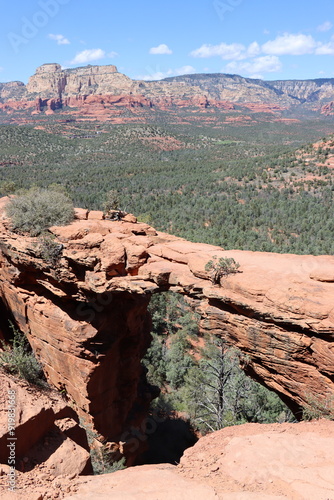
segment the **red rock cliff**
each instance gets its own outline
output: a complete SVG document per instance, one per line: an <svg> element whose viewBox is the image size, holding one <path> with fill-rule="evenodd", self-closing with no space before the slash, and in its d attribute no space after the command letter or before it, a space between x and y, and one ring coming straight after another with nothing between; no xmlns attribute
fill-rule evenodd
<svg viewBox="0 0 334 500"><path fill-rule="evenodd" d="M41 259L34 239L13 234L6 219L0 220L0 297L4 310L13 315L17 324L25 334L43 365L48 380L57 387L64 389L75 402L81 414L90 418L96 430L107 440L127 442L128 428L140 425L152 396L141 367L140 361L150 341L150 320L147 309L151 294L169 289L190 296L202 318L201 329L223 337L244 352L244 367L247 372L281 395L295 412L311 398L322 399L334 395L334 256L304 256L238 251L226 251L210 245L192 243L156 231L146 224L138 223L129 215L122 221L102 220L102 213L80 211L77 215L82 218L65 227L50 228L59 243L61 257L57 266L51 265ZM227 278L221 287L211 284L204 266L213 255L234 257L240 264L240 273Z"/></svg>

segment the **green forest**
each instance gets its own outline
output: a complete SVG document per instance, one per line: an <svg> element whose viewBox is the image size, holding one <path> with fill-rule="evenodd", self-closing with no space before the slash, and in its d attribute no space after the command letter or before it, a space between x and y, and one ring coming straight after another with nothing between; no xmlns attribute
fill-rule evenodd
<svg viewBox="0 0 334 500"><path fill-rule="evenodd" d="M330 125L310 120L302 123L258 122L252 125L214 126L188 124L138 124L122 125L73 123L70 135L63 135L59 124L51 120L46 131L36 130L31 126L0 126L0 195L34 186L46 187L55 183L64 186L75 205L95 209L102 208L107 192L113 189L118 191L121 209L133 213L141 220L148 222L156 228L194 241L216 244L226 249L241 249L308 254L332 254L334 249L334 242L331 236L333 229L333 174L324 164L331 151L331 147L317 153L314 159L305 161L304 156L310 153L310 143L321 138L323 129L328 130Z"/></svg>

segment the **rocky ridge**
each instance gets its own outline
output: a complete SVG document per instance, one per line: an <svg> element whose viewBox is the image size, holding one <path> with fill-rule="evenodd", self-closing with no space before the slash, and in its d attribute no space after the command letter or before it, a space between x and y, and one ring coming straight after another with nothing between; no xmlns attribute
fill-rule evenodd
<svg viewBox="0 0 334 500"><path fill-rule="evenodd" d="M334 256L305 256L239 251L226 251L210 245L192 243L158 231L128 215L121 221L104 220L102 212L77 210L77 220L68 226L50 228L61 249L60 260L56 266L42 260L35 239L11 233L9 222L5 217L0 224L0 292L1 306L25 334L41 362L48 380L74 400L81 416L87 419L103 438L115 442L121 441L126 454L126 443L131 441L130 427L139 427L155 394L147 384L140 361L150 341L150 319L147 309L151 294L169 290L189 296L201 318L201 331L221 336L230 344L240 349L243 368L247 373L278 393L299 417L301 407L315 401L324 406L333 403L334 387ZM226 279L221 287L212 284L204 265L214 256L232 257L240 263L240 272ZM5 329L5 317L0 326Z"/></svg>
<svg viewBox="0 0 334 500"><path fill-rule="evenodd" d="M237 75L215 74L202 74L173 77L158 81L144 81L134 80L119 72L115 65L99 66L90 66L63 70L59 64L52 63L40 66L25 86L22 82L0 83L0 110L9 113L19 109L30 109L34 114L44 112L51 114L58 109L79 108L81 113L104 115L112 114L116 106L128 109L138 108L167 110L171 108L199 108L205 110L209 108L232 110L237 106L251 105L254 112L279 114L288 109L293 109L297 106L306 106L311 109L319 110L328 103L334 100L334 85L332 79L293 81L276 81L270 82L242 77Z"/></svg>

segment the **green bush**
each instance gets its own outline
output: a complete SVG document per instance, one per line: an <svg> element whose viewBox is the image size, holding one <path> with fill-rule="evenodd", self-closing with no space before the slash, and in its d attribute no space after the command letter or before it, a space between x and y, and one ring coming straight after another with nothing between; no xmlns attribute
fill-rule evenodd
<svg viewBox="0 0 334 500"><path fill-rule="evenodd" d="M120 452L117 446L114 450L107 444L109 443L102 444L97 433L92 427L91 423L88 423L82 419L80 419L80 426L85 429L90 450L91 461L94 475L98 475L115 472L126 468L126 459Z"/></svg>
<svg viewBox="0 0 334 500"><path fill-rule="evenodd" d="M230 274L234 274L238 272L238 269L241 265L232 258L225 257L218 260L217 256L213 256L213 259L208 262L205 267L205 270L210 273L210 278L213 284L220 284L222 279Z"/></svg>
<svg viewBox="0 0 334 500"><path fill-rule="evenodd" d="M0 367L8 373L18 375L32 384L44 386L46 385L41 365L30 350L29 344L25 336L20 332L11 324L11 327L13 331L13 340L11 346L6 344L2 341L2 352L0 352Z"/></svg>
<svg viewBox="0 0 334 500"><path fill-rule="evenodd" d="M7 205L6 210L8 215L11 219L12 223L12 228L15 232L24 233L28 233L32 236L37 236L51 226L56 225L64 225L72 221L74 217L74 210L73 205L69 198L62 192L47 189L33 188L22 195L11 199Z"/></svg>
<svg viewBox="0 0 334 500"><path fill-rule="evenodd" d="M91 451L91 456L92 464L94 475L98 475L116 472L116 471L126 469L126 461L125 456L114 462L113 453L109 451L107 447L104 444L99 452L95 450Z"/></svg>

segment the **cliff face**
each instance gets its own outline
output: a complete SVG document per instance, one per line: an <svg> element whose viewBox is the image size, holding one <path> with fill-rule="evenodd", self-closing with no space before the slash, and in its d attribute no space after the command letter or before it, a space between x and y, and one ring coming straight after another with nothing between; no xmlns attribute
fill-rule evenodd
<svg viewBox="0 0 334 500"><path fill-rule="evenodd" d="M46 98L65 98L69 96L79 95L102 94L119 94L131 92L132 84L132 80L124 75L117 72L117 68L113 65L107 66L90 66L67 70L62 70L59 64L46 64L38 67L35 74L30 78L26 88L28 98L39 96Z"/></svg>
<svg viewBox="0 0 334 500"><path fill-rule="evenodd" d="M201 317L201 329L222 337L241 350L243 367L248 373L281 395L294 411L312 399L324 401L334 396L334 256L304 256L238 251L224 251L218 247L193 243L161 233L129 216L123 221L102 220L102 213L78 211L79 220L66 227L50 228L62 247L61 258L55 267L41 259L35 240L11 233L6 218L0 223L0 289L1 309L11 316L25 334L42 363L48 380L64 391L75 401L80 413L91 422L97 431L108 440L127 442L132 437L129 428L139 429L153 395L145 380L140 361L150 341L150 320L147 307L151 294L169 290L189 296ZM204 266L214 255L233 257L240 263L240 273L226 279L221 287L212 284Z"/></svg>
<svg viewBox="0 0 334 500"><path fill-rule="evenodd" d="M313 80L300 80L280 81L266 82L286 95L293 97L294 99L298 99L302 102L315 102L319 101L321 102L331 100L333 99L334 91L334 79L317 79Z"/></svg>
<svg viewBox="0 0 334 500"><path fill-rule="evenodd" d="M168 78L162 81L177 82L183 82L189 85L197 85L205 92L216 99L224 99L240 103L254 102L267 103L274 103L289 107L301 104L311 104L317 102L326 102L333 99L334 93L334 79L265 81L254 79L244 78L237 75L215 74L200 74L196 75L188 75Z"/></svg>
<svg viewBox="0 0 334 500"><path fill-rule="evenodd" d="M74 107L76 103L85 101L88 96L121 97L128 96L136 96L143 106L155 107L163 109L173 106L180 107L198 107L203 108L212 107L223 108L228 104L233 107L233 103L241 105L249 103L274 106L275 111L302 105L325 104L329 101L334 100L334 79L329 79L298 81L276 81L270 82L242 77L237 75L215 74L208 74L186 75L168 78L160 81L136 81L119 72L114 65L100 66L89 66L71 69L62 69L59 64L44 64L38 68L26 86L21 82L13 82L0 84L0 104L2 110L6 104L8 108L17 109L20 101L25 108L29 107L26 103L37 100L37 112L42 111L38 106L39 101L45 102L56 99L59 108L66 106ZM128 107L127 103L121 104Z"/></svg>

